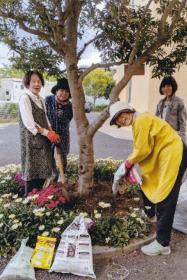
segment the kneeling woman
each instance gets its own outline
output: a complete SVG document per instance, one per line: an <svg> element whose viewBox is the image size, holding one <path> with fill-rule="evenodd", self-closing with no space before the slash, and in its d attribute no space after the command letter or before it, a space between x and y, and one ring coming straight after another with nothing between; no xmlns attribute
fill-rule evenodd
<svg viewBox="0 0 187 280"><path fill-rule="evenodd" d="M133 138L133 151L124 163L127 170L130 170L135 163L139 164L142 174L143 183L141 187L143 192L144 205L151 207L147 214L150 218L155 215L154 211L156 211L157 221L157 236L155 241L141 249L143 253L149 255L170 254L170 246L169 246L173 221L177 201L183 175L187 167L187 158L185 157L186 149L182 142L181 138L169 124L157 117L148 113L138 114L134 109L123 102L118 101L110 109L111 120L109 125L114 125L121 127L132 126Z"/></svg>

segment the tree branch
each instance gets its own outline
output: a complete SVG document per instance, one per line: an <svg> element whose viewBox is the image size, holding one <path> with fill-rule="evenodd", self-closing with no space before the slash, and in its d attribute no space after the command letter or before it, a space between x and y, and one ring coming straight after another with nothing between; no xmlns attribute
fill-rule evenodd
<svg viewBox="0 0 187 280"><path fill-rule="evenodd" d="M64 41L61 44L61 49L58 48L55 43L51 40L50 41L49 35L41 31L42 30L34 29L29 27L24 23L24 19L22 17L16 16L10 12L6 13L0 10L0 16L2 16L4 18L8 18L13 20L19 24L20 28L26 32L37 36L42 39L43 39L48 42L52 49L53 48L57 53L65 55L63 54L66 52L67 46Z"/></svg>
<svg viewBox="0 0 187 280"><path fill-rule="evenodd" d="M100 68L107 68L112 66L124 64L127 61L122 60L121 61L108 63L101 63L93 64L82 73L79 78L79 83L82 83L83 79L92 71L95 69Z"/></svg>
<svg viewBox="0 0 187 280"><path fill-rule="evenodd" d="M109 110L108 109L104 109L99 116L94 122L89 125L88 130L87 132L90 137L93 137L94 135L97 131L102 125L110 115L109 112Z"/></svg>
<svg viewBox="0 0 187 280"><path fill-rule="evenodd" d="M101 34L98 34L98 35L91 39L91 40L84 44L83 48L79 51L77 56L77 60L79 60L81 56L84 52L87 47L96 40L101 37Z"/></svg>
<svg viewBox="0 0 187 280"><path fill-rule="evenodd" d="M139 24L138 31L137 29L135 40L134 45L129 58L128 63L130 65L132 64L136 54L138 50L138 46L139 38L142 28L144 17L144 15L143 16ZM148 10L150 6L153 1L154 0L149 0L145 8L145 12L144 14L148 11Z"/></svg>
<svg viewBox="0 0 187 280"><path fill-rule="evenodd" d="M173 20L171 24L169 29L169 33L171 33L175 27L175 25L177 21L179 18L180 14L182 10L185 6L185 5L187 2L187 0L183 0L181 3L179 10L177 11Z"/></svg>
<svg viewBox="0 0 187 280"><path fill-rule="evenodd" d="M158 30L160 34L164 34L165 32L165 24L169 15L176 4L177 4L178 0L172 0L172 2L171 0L165 9L161 18L160 23L158 29Z"/></svg>

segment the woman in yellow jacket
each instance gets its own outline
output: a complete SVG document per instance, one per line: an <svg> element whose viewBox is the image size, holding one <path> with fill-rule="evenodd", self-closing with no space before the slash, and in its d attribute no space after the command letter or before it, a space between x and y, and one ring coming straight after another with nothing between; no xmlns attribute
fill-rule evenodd
<svg viewBox="0 0 187 280"><path fill-rule="evenodd" d="M170 254L171 250L169 245L173 220L182 178L187 167L187 157L185 158L184 154L187 153L187 149L183 144L180 137L171 126L159 118L149 113L138 114L135 109L123 102L119 101L111 106L110 111L111 118L110 125L115 125L119 127L123 127L132 125L133 139L133 151L124 163L125 170L130 170L135 163L139 164L142 174L143 183L141 187L143 192L143 197L145 206L151 206L151 211L147 213L150 217L154 215L154 209L156 209L157 223L157 239L148 245L141 248L142 252L148 255ZM122 176L124 176L122 171Z"/></svg>

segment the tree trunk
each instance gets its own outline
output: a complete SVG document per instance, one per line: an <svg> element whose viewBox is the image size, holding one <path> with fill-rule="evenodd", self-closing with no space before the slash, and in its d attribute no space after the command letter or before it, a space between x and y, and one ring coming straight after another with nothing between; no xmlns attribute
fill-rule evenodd
<svg viewBox="0 0 187 280"><path fill-rule="evenodd" d="M94 161L93 140L93 136L88 132L90 126L87 118L85 112L84 106L85 102L85 98L82 85L78 81L78 75L75 58L73 54L69 53L66 57L66 62L68 79L73 102L73 114L76 126L77 133L79 145L79 159L78 164L79 184L78 191L81 196L85 196L89 194L93 186L93 179Z"/></svg>
<svg viewBox="0 0 187 280"><path fill-rule="evenodd" d="M87 196L91 191L93 187L93 183L94 163L94 158L93 143L93 138L87 135L83 135L79 137L79 155L78 168L79 180L79 184L78 191L81 196Z"/></svg>

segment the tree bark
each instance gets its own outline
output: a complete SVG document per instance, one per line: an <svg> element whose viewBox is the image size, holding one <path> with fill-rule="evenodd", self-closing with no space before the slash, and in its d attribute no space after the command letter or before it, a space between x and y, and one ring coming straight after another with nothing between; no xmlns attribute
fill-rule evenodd
<svg viewBox="0 0 187 280"><path fill-rule="evenodd" d="M94 163L94 159L93 142L93 138L88 135L81 135L79 138L79 157L78 166L79 180L79 184L78 191L81 196L87 196L91 191L93 187L93 183Z"/></svg>
<svg viewBox="0 0 187 280"><path fill-rule="evenodd" d="M77 133L79 145L79 157L78 164L79 184L78 191L81 196L85 196L89 194L93 186L93 178L94 162L93 139L93 135L89 133L89 129L90 125L86 116L84 106L85 108L85 96L83 91L82 84L78 82L78 73L76 63L76 56L72 53L69 52L65 59L66 63L68 79L71 93L72 97L73 110L73 114L76 126Z"/></svg>

